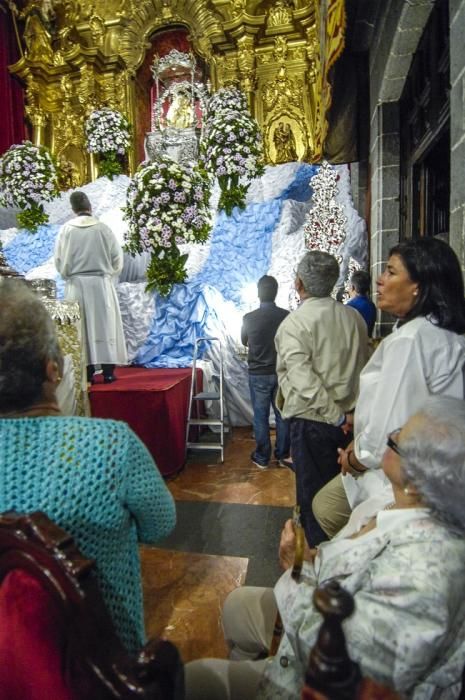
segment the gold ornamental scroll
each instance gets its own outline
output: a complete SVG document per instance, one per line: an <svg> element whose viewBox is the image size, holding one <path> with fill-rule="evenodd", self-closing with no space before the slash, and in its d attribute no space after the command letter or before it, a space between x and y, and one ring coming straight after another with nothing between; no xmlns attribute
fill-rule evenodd
<svg viewBox="0 0 465 700"><path fill-rule="evenodd" d="M320 97L317 114L318 130L318 142L315 147L322 155L324 142L328 132L328 125L327 116L332 103L331 85L329 77L331 68L343 51L345 43L345 35L346 19L345 0L321 0L318 7L319 21L320 70L317 80L318 90Z"/></svg>

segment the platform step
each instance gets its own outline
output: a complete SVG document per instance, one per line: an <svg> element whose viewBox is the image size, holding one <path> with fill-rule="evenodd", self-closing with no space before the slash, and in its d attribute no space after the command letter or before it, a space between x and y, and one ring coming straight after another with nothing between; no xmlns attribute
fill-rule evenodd
<svg viewBox="0 0 465 700"><path fill-rule="evenodd" d="M193 396L193 400L219 400L221 395L217 392L201 392Z"/></svg>
<svg viewBox="0 0 465 700"><path fill-rule="evenodd" d="M222 425L222 421L218 419L202 418L203 419L194 418L196 419L192 418L188 420L188 422L189 426L198 426L202 425L207 426L209 425L214 426L220 426Z"/></svg>
<svg viewBox="0 0 465 700"><path fill-rule="evenodd" d="M222 450L223 446L219 443L196 442L194 443L188 441L187 446L188 449L207 450Z"/></svg>

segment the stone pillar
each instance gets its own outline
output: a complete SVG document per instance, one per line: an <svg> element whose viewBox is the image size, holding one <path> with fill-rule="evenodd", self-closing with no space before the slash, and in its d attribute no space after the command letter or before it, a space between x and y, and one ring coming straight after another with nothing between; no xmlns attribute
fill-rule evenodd
<svg viewBox="0 0 465 700"><path fill-rule="evenodd" d="M399 208L400 180L399 113L398 102L386 102L378 105L373 114L371 124L371 146L370 153L371 175L371 227L370 254L372 283L375 288L376 278L382 270L388 257L389 249L399 241L399 231L400 215ZM392 320L378 319L376 335L385 335L392 328Z"/></svg>
<svg viewBox="0 0 465 700"><path fill-rule="evenodd" d="M465 0L449 0L450 26L450 75L451 91L450 95L451 123L451 185L450 208L450 243L458 256L463 270L465 271L465 47L464 38L465 16Z"/></svg>

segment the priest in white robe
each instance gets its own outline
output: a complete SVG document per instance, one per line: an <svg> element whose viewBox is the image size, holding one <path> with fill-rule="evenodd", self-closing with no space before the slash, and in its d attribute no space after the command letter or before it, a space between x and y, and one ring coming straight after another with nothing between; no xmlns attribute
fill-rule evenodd
<svg viewBox="0 0 465 700"><path fill-rule="evenodd" d="M76 191L70 195L70 204L76 217L64 224L59 233L55 249L55 266L66 282L65 299L79 302L84 320L88 368L88 380L92 381L96 364L101 364L105 382L109 383L115 381L114 366L127 364L127 354L119 305L114 282L123 268L123 255L122 250L115 236L108 226L93 217L90 201L84 192Z"/></svg>

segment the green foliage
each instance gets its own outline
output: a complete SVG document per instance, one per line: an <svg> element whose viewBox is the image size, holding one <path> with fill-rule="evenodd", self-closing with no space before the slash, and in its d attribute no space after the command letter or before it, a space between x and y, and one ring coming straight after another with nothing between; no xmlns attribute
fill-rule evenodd
<svg viewBox="0 0 465 700"><path fill-rule="evenodd" d="M103 153L100 156L98 164L99 172L99 176L107 176L111 180L118 175L123 174L123 169L121 161L121 158L116 152L112 151L111 152Z"/></svg>
<svg viewBox="0 0 465 700"><path fill-rule="evenodd" d="M45 213L42 205L33 204L29 209L23 210L17 214L17 221L20 228L26 229L31 233L35 233L39 226L48 222L48 215Z"/></svg>
<svg viewBox="0 0 465 700"><path fill-rule="evenodd" d="M187 276L185 266L188 256L187 254L181 254L175 245L164 255L163 259L152 256L147 272L148 283L146 287L147 291L158 291L161 296L168 296L174 284L184 282Z"/></svg>

